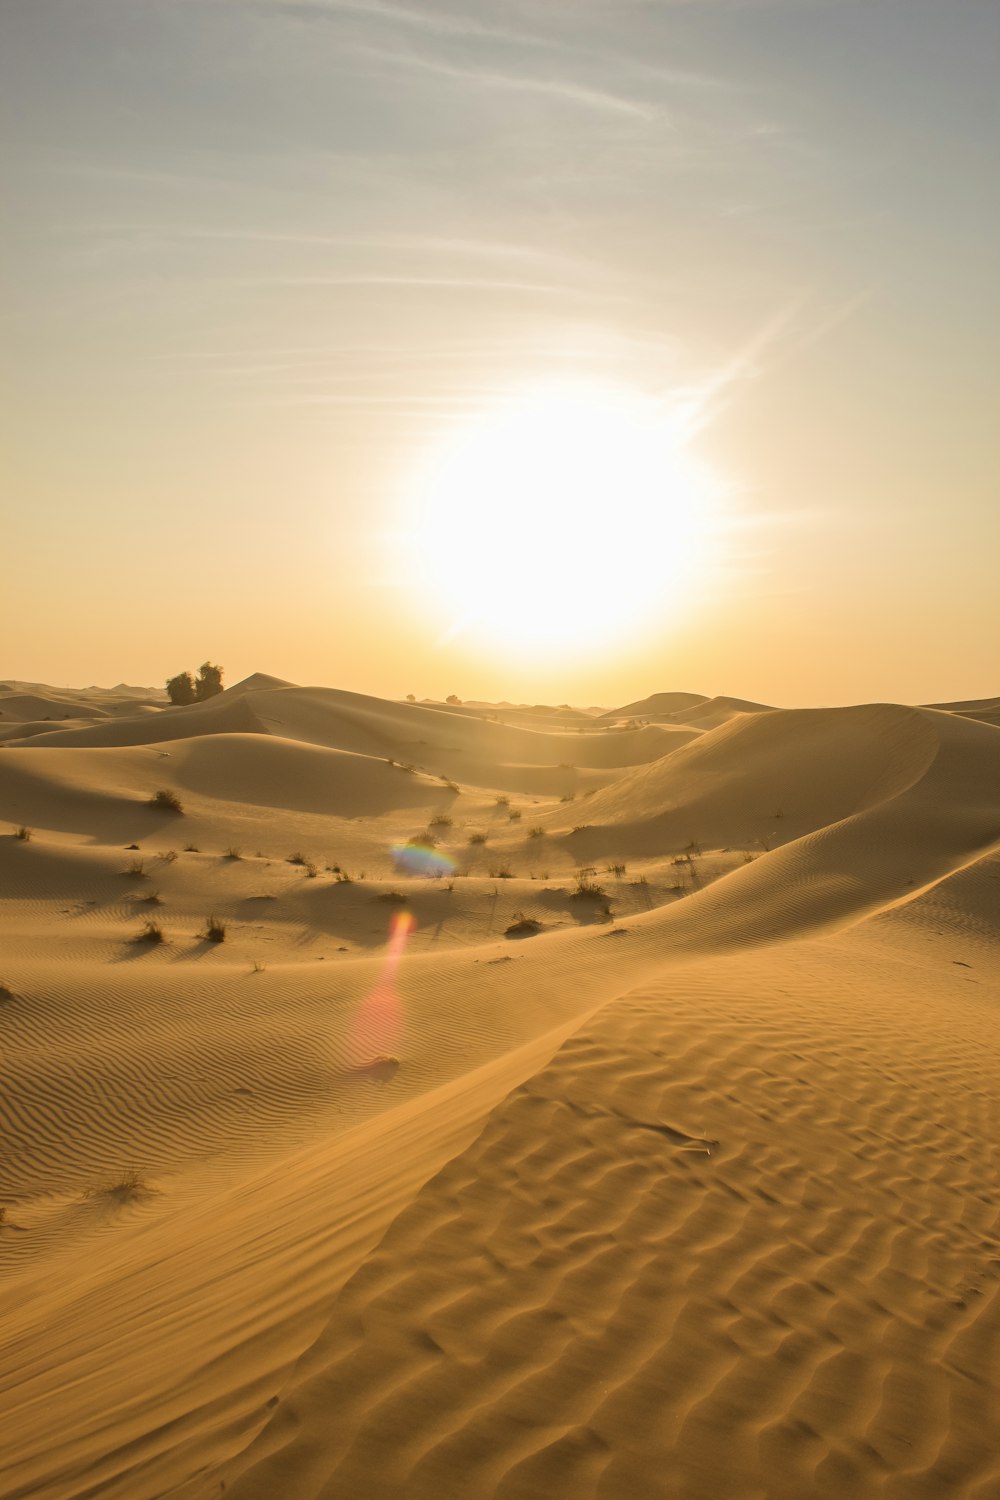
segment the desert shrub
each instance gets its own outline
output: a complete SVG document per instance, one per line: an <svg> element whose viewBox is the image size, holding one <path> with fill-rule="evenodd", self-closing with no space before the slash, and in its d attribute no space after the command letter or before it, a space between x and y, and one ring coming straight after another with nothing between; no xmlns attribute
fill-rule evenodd
<svg viewBox="0 0 1000 1500"><path fill-rule="evenodd" d="M189 843L184 846L184 852L200 852L198 847L192 843Z"/></svg>
<svg viewBox="0 0 1000 1500"><path fill-rule="evenodd" d="M306 856L301 852L296 852L286 858L286 862L293 865L302 866L306 866L309 862Z"/></svg>
<svg viewBox="0 0 1000 1500"><path fill-rule="evenodd" d="M508 864L505 863L494 869L492 867L489 871L489 877L496 879L509 879L514 878L514 873Z"/></svg>
<svg viewBox="0 0 1000 1500"><path fill-rule="evenodd" d="M447 695L446 704L454 706L458 706L461 705L461 700L456 694Z"/></svg>
<svg viewBox="0 0 1000 1500"><path fill-rule="evenodd" d="M85 1196L89 1198L105 1198L120 1202L127 1202L135 1199L152 1195L155 1191L148 1182L136 1170L126 1170L110 1183L105 1183L88 1190Z"/></svg>
<svg viewBox="0 0 1000 1500"><path fill-rule="evenodd" d="M226 923L214 916L209 916L206 921L206 928L203 935L206 940L216 943L222 943L226 937Z"/></svg>
<svg viewBox="0 0 1000 1500"><path fill-rule="evenodd" d="M569 792L561 796L560 801L563 803L568 803L575 800L575 792Z"/></svg>
<svg viewBox="0 0 1000 1500"><path fill-rule="evenodd" d="M447 778L443 778L443 785L450 791L456 794L460 794L460 787L454 780Z"/></svg>
<svg viewBox="0 0 1000 1500"><path fill-rule="evenodd" d="M132 878L144 878L146 873L143 858L138 858L130 861L126 869L123 874Z"/></svg>
<svg viewBox="0 0 1000 1500"><path fill-rule="evenodd" d="M488 834L478 831L469 835L468 842L471 845L482 845L487 842Z"/></svg>
<svg viewBox="0 0 1000 1500"><path fill-rule="evenodd" d="M161 944L165 941L165 934L161 924L154 920L150 919L144 925L135 938L135 942L154 945Z"/></svg>
<svg viewBox="0 0 1000 1500"><path fill-rule="evenodd" d="M513 914L513 921L505 930L505 935L513 937L534 935L540 931L542 924L535 919L526 917L523 912L518 911Z"/></svg>
<svg viewBox="0 0 1000 1500"><path fill-rule="evenodd" d="M446 814L438 814L430 820L430 828L440 827L449 827L453 826L453 819Z"/></svg>
<svg viewBox="0 0 1000 1500"><path fill-rule="evenodd" d="M576 888L571 894L571 899L597 899L606 897L606 891L594 878L592 874L582 871L577 876Z"/></svg>
<svg viewBox="0 0 1000 1500"><path fill-rule="evenodd" d="M265 966L261 961L254 959L252 966L252 973L260 973L265 971Z"/></svg>
<svg viewBox="0 0 1000 1500"><path fill-rule="evenodd" d="M32 829L24 825L20 825L15 828L14 837L18 840L25 842L31 841L33 834Z"/></svg>
<svg viewBox="0 0 1000 1500"><path fill-rule="evenodd" d="M537 825L528 830L528 837L533 839L543 837L545 831L543 827L539 825Z"/></svg>
<svg viewBox="0 0 1000 1500"><path fill-rule="evenodd" d="M406 904L408 899L406 895L398 890L391 890L379 893L377 899L383 902L391 904Z"/></svg>
<svg viewBox="0 0 1000 1500"><path fill-rule="evenodd" d="M502 794L495 797L495 805L499 808L509 808L509 796Z"/></svg>
<svg viewBox="0 0 1000 1500"><path fill-rule="evenodd" d="M175 793L168 789L159 789L149 799L149 805L159 810L171 812L177 814L183 814L183 806Z"/></svg>
<svg viewBox="0 0 1000 1500"><path fill-rule="evenodd" d="M516 821L521 819L522 815L521 809L511 808L508 815L510 821Z"/></svg>
<svg viewBox="0 0 1000 1500"><path fill-rule="evenodd" d="M241 849L235 846L229 846L224 852L224 858L234 861L241 860L243 857Z"/></svg>
<svg viewBox="0 0 1000 1500"><path fill-rule="evenodd" d="M616 863L606 866L606 872L611 874L617 878L621 878L626 874L627 866L623 863Z"/></svg>
<svg viewBox="0 0 1000 1500"><path fill-rule="evenodd" d="M177 851L173 850L167 850L165 851L158 851L156 856L159 861L166 864L172 864L178 858Z"/></svg>

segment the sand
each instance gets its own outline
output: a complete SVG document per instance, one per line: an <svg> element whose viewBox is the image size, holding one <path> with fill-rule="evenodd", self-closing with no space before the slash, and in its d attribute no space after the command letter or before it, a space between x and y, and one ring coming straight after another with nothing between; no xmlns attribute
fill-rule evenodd
<svg viewBox="0 0 1000 1500"><path fill-rule="evenodd" d="M59 690L20 681L0 684L0 1208L0 1494L7 1500L103 1497L545 1500L995 1500L1000 1494L1000 733L998 701L791 710L686 692L663 692L616 709L393 702L256 675L207 703L172 709L149 688ZM438 876L414 873L411 858L444 857ZM436 856L398 854L429 831Z"/></svg>

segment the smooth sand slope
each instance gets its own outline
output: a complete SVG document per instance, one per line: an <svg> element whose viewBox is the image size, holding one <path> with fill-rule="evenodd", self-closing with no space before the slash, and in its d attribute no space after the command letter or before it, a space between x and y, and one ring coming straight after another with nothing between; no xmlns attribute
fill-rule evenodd
<svg viewBox="0 0 1000 1500"><path fill-rule="evenodd" d="M787 711L693 694L659 694L608 716L537 707L401 704L257 675L208 703L173 710L141 688L72 694L16 682L0 692L1 1041L0 1494L4 1497L431 1497L732 1497L992 1498L1000 1494L1000 1109L1000 730L982 703Z"/></svg>

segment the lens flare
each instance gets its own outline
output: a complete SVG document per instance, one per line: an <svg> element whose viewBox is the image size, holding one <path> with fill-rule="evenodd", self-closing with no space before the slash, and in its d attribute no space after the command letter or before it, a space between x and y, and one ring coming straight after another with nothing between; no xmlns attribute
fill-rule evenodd
<svg viewBox="0 0 1000 1500"><path fill-rule="evenodd" d="M436 877L453 873L456 867L456 861L451 855L430 845L419 842L393 845L391 851L395 865L402 872L410 875Z"/></svg>
<svg viewBox="0 0 1000 1500"><path fill-rule="evenodd" d="M416 919L410 911L399 911L391 919L388 947L383 968L371 990L359 1003L354 1019L349 1042L349 1055L352 1069L374 1074L379 1066L390 1060L387 1056L398 1043L402 1028L401 1006L394 981L410 935L416 927Z"/></svg>

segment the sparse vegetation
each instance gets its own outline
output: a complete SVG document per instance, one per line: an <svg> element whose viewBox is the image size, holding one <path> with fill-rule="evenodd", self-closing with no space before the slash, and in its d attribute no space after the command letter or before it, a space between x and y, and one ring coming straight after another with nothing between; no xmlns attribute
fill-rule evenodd
<svg viewBox="0 0 1000 1500"><path fill-rule="evenodd" d="M430 820L430 828L440 827L444 828L453 826L453 819L446 814L438 814Z"/></svg>
<svg viewBox="0 0 1000 1500"><path fill-rule="evenodd" d="M214 943L222 943L226 937L226 923L213 915L206 920L206 928L203 935L205 939Z"/></svg>
<svg viewBox="0 0 1000 1500"><path fill-rule="evenodd" d="M406 895L398 890L394 889L379 893L376 899L389 904L406 904L408 899Z"/></svg>
<svg viewBox="0 0 1000 1500"><path fill-rule="evenodd" d="M162 900L158 891L154 891L138 899L140 904L151 905L162 905Z"/></svg>
<svg viewBox="0 0 1000 1500"><path fill-rule="evenodd" d="M517 821L521 819L522 813L520 809L514 808L510 808L508 815L509 821Z"/></svg>
<svg viewBox="0 0 1000 1500"><path fill-rule="evenodd" d="M353 880L347 871L337 867L334 871L336 883L353 883Z"/></svg>
<svg viewBox="0 0 1000 1500"><path fill-rule="evenodd" d="M224 852L224 858L234 861L241 860L243 857L241 849L235 846L228 846Z"/></svg>
<svg viewBox="0 0 1000 1500"><path fill-rule="evenodd" d="M561 796L560 801L563 803L568 803L575 800L575 792L571 791Z"/></svg>
<svg viewBox="0 0 1000 1500"><path fill-rule="evenodd" d="M592 873L585 871L580 871L577 876L576 888L571 894L571 899L601 899L606 897L606 891L594 878Z"/></svg>
<svg viewBox="0 0 1000 1500"><path fill-rule="evenodd" d="M545 832L544 828L537 824L528 830L528 837L532 839L543 837Z"/></svg>
<svg viewBox="0 0 1000 1500"><path fill-rule="evenodd" d="M505 930L505 935L509 937L524 937L536 934L541 930L542 924L535 919L527 917L520 911L515 911L513 915L513 921Z"/></svg>
<svg viewBox="0 0 1000 1500"><path fill-rule="evenodd" d="M615 878L623 878L627 871L627 866L623 863L614 863L606 866L606 873L612 874Z"/></svg>
<svg viewBox="0 0 1000 1500"><path fill-rule="evenodd" d="M136 1170L127 1170L120 1173L118 1177L110 1183L100 1185L89 1190L86 1195L89 1198L105 1198L120 1202L126 1202L150 1195L155 1191L146 1179Z"/></svg>
<svg viewBox="0 0 1000 1500"><path fill-rule="evenodd" d="M502 794L496 797L495 804L498 808L509 808L509 796Z"/></svg>
<svg viewBox="0 0 1000 1500"><path fill-rule="evenodd" d="M143 858L137 858L130 861L126 869L123 873L126 876L132 878L145 878L146 873Z"/></svg>
<svg viewBox="0 0 1000 1500"><path fill-rule="evenodd" d="M184 852L200 852L199 847L191 843L189 843L184 846Z"/></svg>
<svg viewBox="0 0 1000 1500"><path fill-rule="evenodd" d="M286 858L286 862L293 865L303 866L307 865L308 861L307 857L301 852L296 852Z"/></svg>
<svg viewBox="0 0 1000 1500"><path fill-rule="evenodd" d="M176 794L168 789L158 789L149 800L149 805L159 810L183 815L183 806Z"/></svg>
<svg viewBox="0 0 1000 1500"><path fill-rule="evenodd" d="M487 841L488 836L485 832L477 831L469 835L468 842L471 845L484 845Z"/></svg>
<svg viewBox="0 0 1000 1500"><path fill-rule="evenodd" d="M489 874L490 878L499 879L510 879L515 877L508 864L505 863L494 869L490 869Z"/></svg>
<svg viewBox="0 0 1000 1500"><path fill-rule="evenodd" d="M160 923L150 918L133 940L138 943L154 945L162 944L165 940L165 933Z"/></svg>
<svg viewBox="0 0 1000 1500"><path fill-rule="evenodd" d="M252 973L260 973L265 971L265 966L261 961L254 959L252 965Z"/></svg>
<svg viewBox="0 0 1000 1500"><path fill-rule="evenodd" d="M178 857L176 850L168 850L166 851L159 851L156 856L159 861L166 864L170 864L176 861Z"/></svg>
<svg viewBox="0 0 1000 1500"><path fill-rule="evenodd" d="M20 825L15 828L14 837L18 840L25 842L31 841L33 834L33 830L25 825Z"/></svg>

